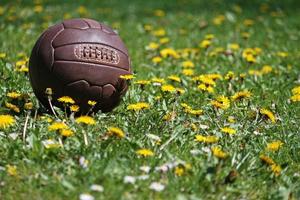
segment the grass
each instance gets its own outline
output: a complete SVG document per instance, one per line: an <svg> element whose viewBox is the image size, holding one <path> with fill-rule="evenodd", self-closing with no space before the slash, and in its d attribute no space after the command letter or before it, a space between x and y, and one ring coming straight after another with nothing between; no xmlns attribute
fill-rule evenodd
<svg viewBox="0 0 300 200"><path fill-rule="evenodd" d="M299 5L297 1L196 1L153 1L145 2L137 1L81 1L77 3L54 1L45 1L36 5L30 1L2 1L0 5L0 54L0 74L1 78L0 93L0 114L8 114L14 117L16 123L0 131L0 199L78 199L81 194L87 193L98 199L300 199L300 146L299 133L300 107L299 101L292 101L292 89L300 85L299 74L299 63L300 15L298 11ZM58 120L51 115L36 112L39 105L32 91L26 70L27 64L26 60L36 40L44 29L69 17L89 17L105 23L117 29L130 52L135 78L121 104L111 113L99 113L92 117L97 121L95 125L79 125L72 119L64 117L64 113L58 110L59 116L76 134L63 141L64 147L46 148L43 142L49 139L57 141L61 138L58 133L47 130L50 124ZM142 86L136 83L137 80L150 80L154 77L163 78L167 83L184 90L183 95L176 92L162 92L161 87L150 84ZM211 81L215 83L213 94L199 89L200 82L192 81L195 76L214 73L222 76L221 80L213 80L204 76L205 81ZM220 95L229 96L230 104L228 109L217 108L210 103ZM193 77L183 74L182 61L190 60L195 65ZM146 102L151 107L137 112L128 110L126 106L139 102ZM127 136L122 138L108 135L108 130L111 126L120 128ZM239 101L232 100L231 95L247 89L252 95ZM146 48L151 41L159 44L162 37L167 37L170 41L155 50ZM179 58L161 56L160 51L167 48L174 48ZM218 137L218 141L210 143L206 140L196 141L196 135ZM136 151L143 148L153 152L154 156L140 156ZM23 100L9 98L7 94L14 91L23 95ZM155 181L165 188L161 191L155 191L149 187ZM23 108L24 98L33 103L33 107L30 111ZM230 127L237 131L234 135L221 132L222 127ZM7 101L18 105L20 113L6 107ZM160 37L153 35L154 30L163 28L167 35ZM93 184L104 186L104 192L97 192L90 189ZM171 74L181 77L181 83L167 79ZM219 147L227 156L211 152L213 147ZM83 131L88 135L89 145L85 147L82 135ZM272 112L269 116L259 112L263 107ZM211 43L207 48L198 46L204 40ZM156 56L163 57L161 62L153 63L152 58ZM183 48L194 48L186 55L180 52ZM260 155L265 155L269 160L269 164L264 163ZM142 171L140 166L149 166L150 172ZM21 138L27 121L25 141ZM267 148L274 141L282 145ZM248 48L253 48L247 56L242 56ZM187 109L182 107L183 102L192 107ZM196 109L201 109L203 113L194 115ZM149 24L152 30L146 31L144 26ZM124 183L129 180L135 179L135 183ZM251 55L255 57L255 62L251 62ZM240 45L235 49L232 43ZM276 117L272 123L272 114ZM26 62L22 69L22 61Z"/></svg>

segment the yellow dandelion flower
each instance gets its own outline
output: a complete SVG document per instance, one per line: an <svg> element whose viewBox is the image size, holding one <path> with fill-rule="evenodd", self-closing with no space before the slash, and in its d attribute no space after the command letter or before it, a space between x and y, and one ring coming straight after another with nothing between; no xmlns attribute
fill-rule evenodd
<svg viewBox="0 0 300 200"><path fill-rule="evenodd" d="M189 109L185 111L187 112L187 113L198 116L203 114L203 110L199 109L193 110L195 109Z"/></svg>
<svg viewBox="0 0 300 200"><path fill-rule="evenodd" d="M181 166L176 166L174 170L175 175L178 176L182 176L185 172L185 168Z"/></svg>
<svg viewBox="0 0 300 200"><path fill-rule="evenodd" d="M241 34L244 39L248 39L250 37L250 33L246 32L242 32Z"/></svg>
<svg viewBox="0 0 300 200"><path fill-rule="evenodd" d="M96 123L96 122L92 117L88 116L81 116L77 118L76 117L75 122L79 124L83 123L81 124L91 125L95 125Z"/></svg>
<svg viewBox="0 0 300 200"><path fill-rule="evenodd" d="M266 164L271 165L275 164L274 160L268 156L267 156L263 154L262 153L259 157L262 162Z"/></svg>
<svg viewBox="0 0 300 200"><path fill-rule="evenodd" d="M134 78L134 75L130 74L125 74L127 75L120 75L120 78L126 80L130 80Z"/></svg>
<svg viewBox="0 0 300 200"><path fill-rule="evenodd" d="M15 120L13 116L9 115L0 115L0 129L5 129L15 124Z"/></svg>
<svg viewBox="0 0 300 200"><path fill-rule="evenodd" d="M236 134L236 130L232 128L228 127L224 127L220 129L222 130L221 131L224 133L231 134L229 135Z"/></svg>
<svg viewBox="0 0 300 200"><path fill-rule="evenodd" d="M215 35L213 34L206 34L205 37L205 39L210 40L214 39L215 37Z"/></svg>
<svg viewBox="0 0 300 200"><path fill-rule="evenodd" d="M166 82L165 81L165 80L161 78L152 78L151 80L154 85L160 85Z"/></svg>
<svg viewBox="0 0 300 200"><path fill-rule="evenodd" d="M219 96L215 99L217 100L213 100L210 102L212 106L215 106L213 107L217 108L225 110L229 108L230 106L230 101L228 97L221 95L223 96Z"/></svg>
<svg viewBox="0 0 300 200"><path fill-rule="evenodd" d="M229 155L226 153L220 148L216 146L215 146L211 148L212 152L213 155L218 158L223 159L227 157Z"/></svg>
<svg viewBox="0 0 300 200"><path fill-rule="evenodd" d="M164 38L159 39L159 43L162 44L164 44L169 43L170 39L168 37L164 37Z"/></svg>
<svg viewBox="0 0 300 200"><path fill-rule="evenodd" d="M119 138L124 138L125 137L125 133L120 128L114 127L109 127L108 130L108 134L112 136L113 135Z"/></svg>
<svg viewBox="0 0 300 200"><path fill-rule="evenodd" d="M146 157L154 156L154 152L152 150L143 148L144 149L140 149L136 151L136 154L141 156Z"/></svg>
<svg viewBox="0 0 300 200"><path fill-rule="evenodd" d="M176 115L176 112L171 112L169 113L168 113L163 116L163 120L167 121L171 121L175 119Z"/></svg>
<svg viewBox="0 0 300 200"><path fill-rule="evenodd" d="M211 41L209 40L204 40L200 42L199 45L201 48L207 48L211 45Z"/></svg>
<svg viewBox="0 0 300 200"><path fill-rule="evenodd" d="M197 88L203 91L206 91L210 93L214 93L214 88L210 86L208 86L204 84L200 84L200 86L199 84Z"/></svg>
<svg viewBox="0 0 300 200"><path fill-rule="evenodd" d="M8 175L13 176L17 176L18 174L17 167L14 165L8 165L10 164L6 165L6 170Z"/></svg>
<svg viewBox="0 0 300 200"><path fill-rule="evenodd" d="M284 58L288 56L288 52L277 52L276 56L277 55L279 57L280 57Z"/></svg>
<svg viewBox="0 0 300 200"><path fill-rule="evenodd" d="M231 43L230 45L229 43L229 48L232 50L238 50L240 48L239 44L235 43Z"/></svg>
<svg viewBox="0 0 300 200"><path fill-rule="evenodd" d="M17 92L9 92L9 94L8 92L6 96L12 99L16 99L20 98L22 94Z"/></svg>
<svg viewBox="0 0 300 200"><path fill-rule="evenodd" d="M71 105L70 108L71 111L74 112L78 112L80 108L79 107L78 105Z"/></svg>
<svg viewBox="0 0 300 200"><path fill-rule="evenodd" d="M252 93L247 90L242 90L244 91L240 91L234 94L231 98L233 101L237 101L245 98L250 98L252 95Z"/></svg>
<svg viewBox="0 0 300 200"><path fill-rule="evenodd" d="M276 141L274 141L267 144L266 150L271 151L278 151L281 147L283 144L284 143L278 140Z"/></svg>
<svg viewBox="0 0 300 200"><path fill-rule="evenodd" d="M93 106L94 106L98 103L96 101L88 100L87 104L88 102L88 105Z"/></svg>
<svg viewBox="0 0 300 200"><path fill-rule="evenodd" d="M185 90L181 88L175 88L177 94L181 95L181 94L185 93Z"/></svg>
<svg viewBox="0 0 300 200"><path fill-rule="evenodd" d="M174 86L167 84L168 85L163 85L161 86L161 90L164 92L171 92L172 93L176 91L176 88Z"/></svg>
<svg viewBox="0 0 300 200"><path fill-rule="evenodd" d="M160 55L164 58L171 57L176 59L180 57L179 55L174 49L170 48L165 48L160 51Z"/></svg>
<svg viewBox="0 0 300 200"><path fill-rule="evenodd" d="M61 133L59 134L65 137L70 137L74 135L74 132L72 130L68 129L60 129L59 133Z"/></svg>
<svg viewBox="0 0 300 200"><path fill-rule="evenodd" d="M252 63L256 63L256 57L255 59L254 55L250 54L245 57L245 58L247 62Z"/></svg>
<svg viewBox="0 0 300 200"><path fill-rule="evenodd" d="M225 20L225 16L223 15L219 15L217 16L213 19L213 23L218 26L219 25L221 25Z"/></svg>
<svg viewBox="0 0 300 200"><path fill-rule="evenodd" d="M183 68L194 68L195 66L195 65L192 61L188 60L187 61L183 61L182 64Z"/></svg>
<svg viewBox="0 0 300 200"><path fill-rule="evenodd" d="M192 69L183 69L182 72L183 75L188 76L193 76L194 74L194 70Z"/></svg>
<svg viewBox="0 0 300 200"><path fill-rule="evenodd" d="M153 57L152 60L153 63L157 64L161 62L162 62L162 58L159 56L155 56L157 57Z"/></svg>
<svg viewBox="0 0 300 200"><path fill-rule="evenodd" d="M67 96L64 96L57 99L60 103L61 102L67 104L74 104L75 102L71 97Z"/></svg>
<svg viewBox="0 0 300 200"><path fill-rule="evenodd" d="M161 28L156 30L155 29L152 33L152 35L153 35L157 37L162 37L166 35L166 33L165 29Z"/></svg>
<svg viewBox="0 0 300 200"><path fill-rule="evenodd" d="M155 50L159 48L159 44L154 42L150 42L146 47L146 49L151 50Z"/></svg>
<svg viewBox="0 0 300 200"><path fill-rule="evenodd" d="M68 127L65 123L61 122L53 122L49 127L48 125L48 130L51 131L55 131L63 129L68 129Z"/></svg>
<svg viewBox="0 0 300 200"><path fill-rule="evenodd" d="M268 65L264 65L261 70L260 69L261 74L266 74L271 73L273 69L272 68L272 67Z"/></svg>
<svg viewBox="0 0 300 200"><path fill-rule="evenodd" d="M7 108L17 113L20 113L20 111L19 107L11 103L6 102L5 105Z"/></svg>
<svg viewBox="0 0 300 200"><path fill-rule="evenodd" d="M280 175L282 170L281 166L277 164L273 164L272 166L271 164L271 168L272 172L276 175L274 176L279 176Z"/></svg>
<svg viewBox="0 0 300 200"><path fill-rule="evenodd" d="M28 102L24 104L24 109L29 110L31 110L33 107L33 103L32 102Z"/></svg>
<svg viewBox="0 0 300 200"><path fill-rule="evenodd" d="M147 85L151 83L150 81L146 80L138 80L134 82L134 84L141 85Z"/></svg>
<svg viewBox="0 0 300 200"><path fill-rule="evenodd" d="M171 75L167 77L169 78L167 79L177 82L181 82L181 78L175 75Z"/></svg>
<svg viewBox="0 0 300 200"><path fill-rule="evenodd" d="M294 87L292 90L292 92L294 95L299 94L300 94L300 86L296 86L298 87Z"/></svg>
<svg viewBox="0 0 300 200"><path fill-rule="evenodd" d="M6 53L0 53L0 59L2 59L6 57ZM1 11L0 13L1 16ZM1 6L0 9L1 10Z"/></svg>
<svg viewBox="0 0 300 200"><path fill-rule="evenodd" d="M296 102L300 102L300 94L296 94L296 95L291 96L290 100L291 98L291 101Z"/></svg>
<svg viewBox="0 0 300 200"><path fill-rule="evenodd" d="M227 80L232 80L235 76L234 72L230 71L225 75L224 79Z"/></svg>
<svg viewBox="0 0 300 200"><path fill-rule="evenodd" d="M215 136L210 136L196 135L195 137L195 141L200 142L211 144L212 143L217 143L219 140L219 138Z"/></svg>
<svg viewBox="0 0 300 200"><path fill-rule="evenodd" d="M143 102L139 102L137 103L128 105L127 108L127 110L139 111L140 110L149 109L150 107L151 106L147 103Z"/></svg>
<svg viewBox="0 0 300 200"><path fill-rule="evenodd" d="M276 121L276 117L275 116L270 110L266 109L262 108L264 109L260 109L260 114L261 114L266 117L272 121L272 123L275 123Z"/></svg>
<svg viewBox="0 0 300 200"><path fill-rule="evenodd" d="M153 30L153 26L149 24L145 24L144 26L144 30L147 31L149 31Z"/></svg>

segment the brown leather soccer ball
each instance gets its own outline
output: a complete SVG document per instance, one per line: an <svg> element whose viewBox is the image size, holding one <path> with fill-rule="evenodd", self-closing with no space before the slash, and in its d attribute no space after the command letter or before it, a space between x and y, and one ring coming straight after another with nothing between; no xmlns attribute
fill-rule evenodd
<svg viewBox="0 0 300 200"><path fill-rule="evenodd" d="M119 104L122 95L124 95L128 86L126 80L120 79L120 75L131 74L130 60L127 49L118 35L110 28L105 25L90 19L70 19L51 27L44 32L37 41L32 51L29 63L29 71L31 84L34 92L38 99L46 108L50 108L47 95L45 92L47 88L51 88L53 92L52 97L52 104L63 109L64 104L56 100L63 96L68 96L72 97L80 108L80 113L86 113L91 110L91 105L87 104L89 100L96 101L96 105L92 107L93 112L100 110L104 112L110 111Z"/></svg>

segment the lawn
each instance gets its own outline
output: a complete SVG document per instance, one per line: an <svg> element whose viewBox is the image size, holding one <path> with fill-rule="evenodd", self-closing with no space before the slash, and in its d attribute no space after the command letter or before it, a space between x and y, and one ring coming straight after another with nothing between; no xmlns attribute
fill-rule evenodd
<svg viewBox="0 0 300 200"><path fill-rule="evenodd" d="M135 0L129 1L60 1L56 0L14 1L2 0L0 4L0 126L0 199L86 199L175 199L179 200L198 199L300 199L300 49L300 5L297 0L273 1L178 0L146 1ZM126 77L130 87L119 106L110 113L98 113L83 121L91 124L83 124L73 115L69 116L57 108L57 117L46 112L39 104L33 93L28 76L28 60L33 46L42 31L64 19L80 17L91 18L107 24L117 30L128 49L132 61L133 77ZM84 134L88 140L88 146L84 141Z"/></svg>

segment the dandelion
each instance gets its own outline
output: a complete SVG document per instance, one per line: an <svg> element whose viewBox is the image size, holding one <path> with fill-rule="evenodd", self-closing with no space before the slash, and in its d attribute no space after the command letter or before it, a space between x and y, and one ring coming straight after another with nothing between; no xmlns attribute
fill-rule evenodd
<svg viewBox="0 0 300 200"><path fill-rule="evenodd" d="M67 96L64 96L57 99L60 103L61 102L67 104L74 104L75 102L71 97Z"/></svg>
<svg viewBox="0 0 300 200"><path fill-rule="evenodd" d="M151 33L155 36L158 37L162 37L166 35L166 33L165 29L161 28L156 30L155 30Z"/></svg>
<svg viewBox="0 0 300 200"><path fill-rule="evenodd" d="M68 129L60 129L59 133L61 133L59 134L65 137L70 137L74 135L74 132L72 130Z"/></svg>
<svg viewBox="0 0 300 200"><path fill-rule="evenodd" d="M154 57L153 56L152 61L153 63L157 64L161 62L162 62L162 58L158 56Z"/></svg>
<svg viewBox="0 0 300 200"><path fill-rule="evenodd" d="M17 99L21 97L21 93L15 92L9 92L9 94L8 92L6 96L12 99Z"/></svg>
<svg viewBox="0 0 300 200"><path fill-rule="evenodd" d="M182 64L183 68L194 68L195 66L195 65L192 61L188 60L187 61L183 61Z"/></svg>
<svg viewBox="0 0 300 200"><path fill-rule="evenodd" d="M247 26L252 26L254 23L255 22L251 19L245 19L243 22L244 25Z"/></svg>
<svg viewBox="0 0 300 200"><path fill-rule="evenodd" d="M165 81L165 80L161 78L152 78L151 81L153 84L154 85L161 85L166 82Z"/></svg>
<svg viewBox="0 0 300 200"><path fill-rule="evenodd" d="M155 43L156 42L153 42L149 43L146 47L146 49L153 50L155 50L159 48L159 44Z"/></svg>
<svg viewBox="0 0 300 200"><path fill-rule="evenodd" d="M194 70L190 69L183 69L182 72L183 75L188 76L193 76L194 74Z"/></svg>
<svg viewBox="0 0 300 200"><path fill-rule="evenodd" d="M291 101L296 102L300 102L300 94L296 94L296 95L291 96L290 100L291 98Z"/></svg>
<svg viewBox="0 0 300 200"><path fill-rule="evenodd" d="M0 59L2 59L6 57L6 53L1 53L0 51ZM1 14L1 6L0 8L0 16Z"/></svg>
<svg viewBox="0 0 300 200"><path fill-rule="evenodd" d="M120 128L114 127L109 127L108 130L108 134L112 136L113 135L119 138L124 138L125 137L125 133Z"/></svg>
<svg viewBox="0 0 300 200"><path fill-rule="evenodd" d="M275 164L274 160L271 158L263 154L262 153L259 157L262 162L266 164L271 165Z"/></svg>
<svg viewBox="0 0 300 200"><path fill-rule="evenodd" d="M292 90L292 92L294 95L299 94L300 94L300 86L296 86L298 87L294 87Z"/></svg>
<svg viewBox="0 0 300 200"><path fill-rule="evenodd" d="M214 93L214 88L210 86L208 86L204 84L200 84L200 86L199 84L197 88L203 91L207 91L209 93Z"/></svg>
<svg viewBox="0 0 300 200"><path fill-rule="evenodd" d="M229 116L228 118L228 122L231 123L235 123L236 121L234 117L233 116Z"/></svg>
<svg viewBox="0 0 300 200"><path fill-rule="evenodd" d="M215 146L211 148L212 152L213 155L218 158L223 159L227 157L229 155L226 153L220 148L216 146Z"/></svg>
<svg viewBox="0 0 300 200"><path fill-rule="evenodd" d="M271 120L272 123L275 123L276 121L276 117L275 116L270 110L266 109L262 108L264 109L260 109L260 114L261 114Z"/></svg>
<svg viewBox="0 0 300 200"><path fill-rule="evenodd" d="M217 16L213 19L213 23L216 25L221 25L225 20L225 16L223 15L219 15Z"/></svg>
<svg viewBox="0 0 300 200"><path fill-rule="evenodd" d="M134 75L130 74L125 74L127 75L120 75L120 78L124 80L129 80L134 79Z"/></svg>
<svg viewBox="0 0 300 200"><path fill-rule="evenodd" d="M70 108L71 112L78 112L79 110L79 106L77 105L71 105Z"/></svg>
<svg viewBox="0 0 300 200"><path fill-rule="evenodd" d="M176 166L174 170L175 175L178 176L182 176L185 172L185 171L184 167L180 166Z"/></svg>
<svg viewBox="0 0 300 200"><path fill-rule="evenodd" d="M145 24L144 26L144 30L147 31L151 31L153 28L153 26L149 24Z"/></svg>
<svg viewBox="0 0 300 200"><path fill-rule="evenodd" d="M164 48L166 49L162 49L160 52L160 55L164 58L171 57L176 59L180 57L179 55L174 49L170 48Z"/></svg>
<svg viewBox="0 0 300 200"><path fill-rule="evenodd" d="M151 82L147 80L138 80L133 83L139 85L144 86L150 84Z"/></svg>
<svg viewBox="0 0 300 200"><path fill-rule="evenodd" d="M223 96L219 96L215 99L217 100L213 100L211 101L211 105L212 105L217 108L219 108L225 110L229 108L230 106L230 101L228 97L221 95Z"/></svg>
<svg viewBox="0 0 300 200"><path fill-rule="evenodd" d="M13 116L9 115L0 115L0 129L2 130L7 128L15 124L15 120Z"/></svg>
<svg viewBox="0 0 300 200"><path fill-rule="evenodd" d="M163 85L161 86L161 90L164 92L168 92L172 93L176 91L176 88L174 86L167 84L168 85Z"/></svg>
<svg viewBox="0 0 300 200"><path fill-rule="evenodd" d="M17 113L20 113L20 108L17 106L11 103L6 102L5 105L7 108Z"/></svg>
<svg viewBox="0 0 300 200"><path fill-rule="evenodd" d="M159 39L159 43L162 44L164 44L169 43L170 39L168 37L164 37L164 38Z"/></svg>
<svg viewBox="0 0 300 200"><path fill-rule="evenodd" d="M199 109L193 110L195 109L189 109L185 111L187 112L187 113L198 116L203 114L203 110Z"/></svg>
<svg viewBox="0 0 300 200"><path fill-rule="evenodd" d="M32 102L28 102L24 104L24 109L28 110L32 110L33 106L33 103Z"/></svg>
<svg viewBox="0 0 300 200"><path fill-rule="evenodd" d="M278 140L277 141L273 141L273 142L267 144L266 150L271 151L278 151L281 147L283 144L284 143Z"/></svg>
<svg viewBox="0 0 300 200"><path fill-rule="evenodd" d="M234 94L231 98L233 101L237 101L245 98L250 98L252 95L252 93L247 90L242 90L244 91L240 91Z"/></svg>
<svg viewBox="0 0 300 200"><path fill-rule="evenodd" d="M199 45L201 48L205 48L205 49L209 47L211 45L211 41L209 40L204 40L200 42Z"/></svg>
<svg viewBox="0 0 300 200"><path fill-rule="evenodd" d="M55 131L63 129L68 129L68 127L65 123L61 122L56 122L52 123L49 127L48 125L48 130L51 131Z"/></svg>
<svg viewBox="0 0 300 200"><path fill-rule="evenodd" d="M273 164L272 166L271 164L271 168L272 172L276 175L274 176L279 176L280 175L282 170L281 166L277 164Z"/></svg>
<svg viewBox="0 0 300 200"><path fill-rule="evenodd" d="M235 76L233 72L231 71L230 71L225 75L224 79L227 80L232 80Z"/></svg>
<svg viewBox="0 0 300 200"><path fill-rule="evenodd" d="M215 143L219 141L219 138L215 136L210 136L196 135L195 137L195 141L200 142L211 144L211 143Z"/></svg>
<svg viewBox="0 0 300 200"><path fill-rule="evenodd" d="M169 78L168 79L173 81L178 82L180 83L181 81L180 77L179 77L175 75L171 75L167 77Z"/></svg>
<svg viewBox="0 0 300 200"><path fill-rule="evenodd" d="M288 56L288 52L278 52L275 54L279 57L284 58Z"/></svg>
<svg viewBox="0 0 300 200"><path fill-rule="evenodd" d="M142 148L144 149L140 149L136 151L136 154L144 157L149 157L154 156L154 152L149 149L148 149Z"/></svg>
<svg viewBox="0 0 300 200"><path fill-rule="evenodd" d="M79 124L91 125L95 125L96 123L96 122L92 117L88 116L81 116L77 118L76 117L75 122Z"/></svg>
<svg viewBox="0 0 300 200"><path fill-rule="evenodd" d="M88 100L88 105L93 106L94 106L98 103L96 101Z"/></svg>
<svg viewBox="0 0 300 200"><path fill-rule="evenodd" d="M148 109L150 106L148 103L143 102L139 102L134 104L130 104L127 106L127 110L131 110L136 111Z"/></svg>
<svg viewBox="0 0 300 200"><path fill-rule="evenodd" d="M229 135L236 134L236 130L232 128L228 127L224 127L220 129L222 130L221 131L224 133L231 134Z"/></svg>
<svg viewBox="0 0 300 200"><path fill-rule="evenodd" d="M266 74L271 73L273 69L272 68L272 67L268 65L264 65L261 70L260 69L261 74Z"/></svg>
<svg viewBox="0 0 300 200"><path fill-rule="evenodd" d="M13 176L17 176L18 174L17 167L14 165L8 165L10 164L6 165L6 170L8 174L8 175Z"/></svg>
<svg viewBox="0 0 300 200"><path fill-rule="evenodd" d="M229 48L232 50L238 50L240 48L239 44L235 43L231 43L233 44L229 44Z"/></svg>

